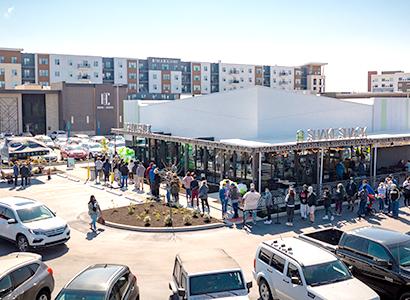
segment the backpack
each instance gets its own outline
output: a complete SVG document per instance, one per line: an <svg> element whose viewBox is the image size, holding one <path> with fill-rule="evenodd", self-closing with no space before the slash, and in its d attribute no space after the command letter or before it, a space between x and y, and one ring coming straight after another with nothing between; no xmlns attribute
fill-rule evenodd
<svg viewBox="0 0 410 300"><path fill-rule="evenodd" d="M233 200L239 199L238 189L237 188L233 188L230 193L231 199L235 199Z"/></svg>
<svg viewBox="0 0 410 300"><path fill-rule="evenodd" d="M368 197L368 193L366 189L367 188L363 188L359 193L359 197L360 201L367 201Z"/></svg>

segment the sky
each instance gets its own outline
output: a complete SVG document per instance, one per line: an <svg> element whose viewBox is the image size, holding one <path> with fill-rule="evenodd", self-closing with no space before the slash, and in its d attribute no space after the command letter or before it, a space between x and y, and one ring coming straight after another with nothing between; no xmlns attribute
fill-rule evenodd
<svg viewBox="0 0 410 300"><path fill-rule="evenodd" d="M196 61L256 64L261 65L299 65L310 62L326 62L326 91L367 91L367 70L401 70L410 72L410 33L410 0L278 0L152 0L148 1L142 0L0 0L0 47L23 48L25 52L36 52L145 58L149 56L170 57Z"/></svg>

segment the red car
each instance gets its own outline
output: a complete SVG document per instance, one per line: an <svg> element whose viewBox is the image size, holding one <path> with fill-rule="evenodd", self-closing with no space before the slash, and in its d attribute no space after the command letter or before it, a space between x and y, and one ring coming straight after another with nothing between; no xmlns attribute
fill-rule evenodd
<svg viewBox="0 0 410 300"><path fill-rule="evenodd" d="M70 158L74 158L78 160L82 160L87 159L87 152L79 145L75 144L71 144L63 147L62 147L61 151L61 155L62 159L66 159L70 157Z"/></svg>

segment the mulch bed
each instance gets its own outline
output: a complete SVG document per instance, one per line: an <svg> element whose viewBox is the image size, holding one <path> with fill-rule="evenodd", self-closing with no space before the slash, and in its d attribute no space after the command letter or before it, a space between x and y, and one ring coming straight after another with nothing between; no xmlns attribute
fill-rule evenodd
<svg viewBox="0 0 410 300"><path fill-rule="evenodd" d="M143 227L171 227L170 225L166 226L165 224L165 220L170 213L170 208L163 203L153 202L141 204L131 204L128 206L108 209L103 211L102 214L105 220L113 223ZM202 215L198 213L194 216L195 212L191 209L183 208L172 208L172 227L178 227L202 225L217 223L221 223L221 221L211 217L208 222ZM145 222L148 215L150 219L150 222ZM188 218L188 222L186 222Z"/></svg>

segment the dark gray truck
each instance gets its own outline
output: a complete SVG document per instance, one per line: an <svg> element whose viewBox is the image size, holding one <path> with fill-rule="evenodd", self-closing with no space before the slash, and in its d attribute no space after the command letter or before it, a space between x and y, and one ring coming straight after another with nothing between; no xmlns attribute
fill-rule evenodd
<svg viewBox="0 0 410 300"><path fill-rule="evenodd" d="M410 300L410 236L405 234L378 227L369 226L360 228L345 232L336 228L332 228L320 230L310 233L299 235L300 239L307 241L334 253L347 265L351 267L354 275L376 291L379 295L388 299Z"/></svg>

